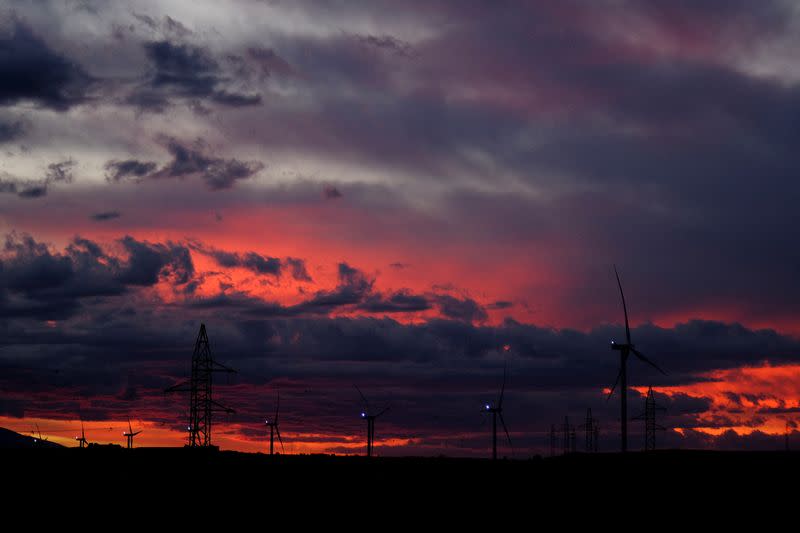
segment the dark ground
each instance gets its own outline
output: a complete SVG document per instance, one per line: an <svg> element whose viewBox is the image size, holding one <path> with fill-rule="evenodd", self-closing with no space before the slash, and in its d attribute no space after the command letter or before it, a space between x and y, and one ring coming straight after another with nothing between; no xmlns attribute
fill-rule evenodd
<svg viewBox="0 0 800 533"><path fill-rule="evenodd" d="M172 448L141 448L130 450L113 447L99 447L86 449L65 448L0 449L0 465L8 486L29 490L41 495L58 495L60 502L79 502L121 499L136 502L184 502L199 497L210 502L221 501L267 511L276 502L305 502L311 505L380 506L395 502L440 511L457 502L462 512L478 512L483 504L499 501L516 512L575 502L576 520L586 505L601 509L641 503L670 508L677 502L702 506L721 497L733 513L777 504L786 496L794 497L800 453L767 452L660 451L652 453L574 455L521 461L435 458L377 458L330 456L280 456ZM747 508L738 508L736 501L746 502Z"/></svg>

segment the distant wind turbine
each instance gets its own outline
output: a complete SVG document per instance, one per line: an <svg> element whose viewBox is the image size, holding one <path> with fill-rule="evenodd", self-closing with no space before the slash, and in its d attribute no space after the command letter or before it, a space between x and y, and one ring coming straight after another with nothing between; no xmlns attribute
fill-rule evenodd
<svg viewBox="0 0 800 533"><path fill-rule="evenodd" d="M360 390L358 386L354 385L362 400L363 406L361 417L367 421L367 457L371 457L373 453L375 430L375 419L382 415L389 410L388 406L376 414L373 414L369 406L369 402Z"/></svg>
<svg viewBox="0 0 800 533"><path fill-rule="evenodd" d="M504 391L506 383L507 373L507 363L504 367L503 381L498 401L495 405L489 403L485 404L485 410L492 414L493 419L492 434L492 459L497 460L497 418L499 418L508 440L509 445L513 449L513 445L508 430L504 421L502 413L503 407Z"/></svg>
<svg viewBox="0 0 800 533"><path fill-rule="evenodd" d="M47 442L48 438L47 437L43 438L39 429L38 423L36 423L35 426L36 430L35 435L38 435L38 440L35 436L34 439L34 443L36 444L40 442ZM34 433L33 431L30 433Z"/></svg>
<svg viewBox="0 0 800 533"><path fill-rule="evenodd" d="M621 343L611 342L612 349L620 352L620 365L619 372L606 401L610 400L618 384L620 385L621 414L621 450L623 453L627 452L627 366L628 356L632 353L639 359L648 364L666 376L666 373L659 366L636 349L631 340L627 309L624 295L619 275L615 265L614 270L620 293L623 307L625 321L626 343Z"/></svg>
<svg viewBox="0 0 800 533"><path fill-rule="evenodd" d="M266 424L270 430L270 456L274 455L274 437L276 433L281 445L282 453L285 453L285 451L281 436L279 430L279 424L278 426L279 416L280 397L278 393L275 415L272 421L266 420Z"/></svg>
<svg viewBox="0 0 800 533"><path fill-rule="evenodd" d="M88 446L88 442L85 436L84 425L83 421L81 419L81 436L79 437L76 436L75 439L79 444L79 447L82 448Z"/></svg>
<svg viewBox="0 0 800 533"><path fill-rule="evenodd" d="M142 432L142 430L136 431L138 432L133 432L130 420L128 416L128 422L129 428L128 432L124 432L123 434L127 439L127 448L132 449L133 447L134 437Z"/></svg>

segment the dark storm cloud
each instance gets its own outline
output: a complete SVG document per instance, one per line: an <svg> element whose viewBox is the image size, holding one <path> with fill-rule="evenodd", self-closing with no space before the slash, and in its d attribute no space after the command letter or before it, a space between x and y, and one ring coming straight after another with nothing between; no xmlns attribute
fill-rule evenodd
<svg viewBox="0 0 800 533"><path fill-rule="evenodd" d="M76 164L75 160L69 159L60 162L49 164L44 177L38 180L24 180L8 175L4 175L0 174L0 193L6 193L17 194L20 198L31 199L43 197L47 195L49 186L55 183L71 183L73 179L72 169Z"/></svg>
<svg viewBox="0 0 800 533"><path fill-rule="evenodd" d="M13 189L18 195L21 198L31 199L46 196L47 192L47 186L41 182L39 183L31 183L18 187L14 186Z"/></svg>
<svg viewBox="0 0 800 533"><path fill-rule="evenodd" d="M50 164L48 166L44 181L47 184L64 182L65 183L71 183L73 179L72 169L76 164L74 160L71 159Z"/></svg>
<svg viewBox="0 0 800 533"><path fill-rule="evenodd" d="M311 282L313 281L307 270L305 261L306 260L288 257L284 261L289 268L292 276L296 281Z"/></svg>
<svg viewBox="0 0 800 533"><path fill-rule="evenodd" d="M244 268L260 275L266 275L278 278L282 276L286 268L294 280L307 282L311 281L304 260L290 257L284 259L267 256L251 251L241 253L216 249L193 241L189 246L195 251L213 258L219 266L227 268Z"/></svg>
<svg viewBox="0 0 800 533"><path fill-rule="evenodd" d="M111 220L115 219L120 217L122 215L117 211L107 211L105 212L101 212L90 215L90 219L100 222Z"/></svg>
<svg viewBox="0 0 800 533"><path fill-rule="evenodd" d="M338 264L338 285L332 290L319 290L309 299L300 304L291 307L296 313L326 314L338 308L358 304L372 291L375 280L363 272L343 262Z"/></svg>
<svg viewBox="0 0 800 533"><path fill-rule="evenodd" d="M429 310L432 306L425 296L412 294L408 291L399 291L392 294L385 296L377 294L370 295L360 304L359 308L372 313L383 313L414 312Z"/></svg>
<svg viewBox="0 0 800 533"><path fill-rule="evenodd" d="M226 159L204 154L205 144L199 140L192 146L183 143L173 137L164 137L160 139L173 159L156 171L156 163L136 160L111 160L105 164L106 178L108 182L139 181L147 179L180 178L196 176L201 178L212 191L230 189L237 181L251 178L265 167L260 161L243 161L236 159Z"/></svg>
<svg viewBox="0 0 800 533"><path fill-rule="evenodd" d="M487 316L485 309L475 301L470 298L459 299L449 295L436 295L436 302L442 314L450 319L463 320L469 322L486 320Z"/></svg>
<svg viewBox="0 0 800 533"><path fill-rule="evenodd" d="M18 102L32 102L38 105L58 111L64 111L88 99L87 92L93 80L81 66L52 50L34 31L21 21L12 20L10 35L0 31L0 101L0 105L12 105Z"/></svg>
<svg viewBox="0 0 800 533"><path fill-rule="evenodd" d="M156 162L145 161L141 161L133 159L119 161L115 160L110 161L105 164L106 174L106 180L110 182L118 182L129 179L142 179L154 172L157 166Z"/></svg>
<svg viewBox="0 0 800 533"><path fill-rule="evenodd" d="M373 314L384 315L427 311L437 306L444 316L468 322L485 319L485 313L476 302L468 298L463 300L450 296L417 294L405 289L386 294L374 290L375 279L346 263L339 263L338 267L338 285L330 290L318 290L307 299L299 303L286 306L277 303L267 302L239 293L219 294L215 296L197 299L191 302L190 306L206 309L223 308L243 316L269 318L325 315L341 311L362 311ZM283 262L277 258L266 258L253 252L235 253L212 249L193 242L192 249L214 258L219 265L225 267L243 267L259 274L268 274L279 278L283 267L299 260L289 258ZM300 272L292 272L294 280L311 282L304 265Z"/></svg>
<svg viewBox="0 0 800 533"><path fill-rule="evenodd" d="M2 280L0 287L0 313L7 317L30 317L44 319L58 319L67 318L80 308L84 300L89 298L120 295L129 290L130 286L146 286L155 284L160 277L167 277L175 284L186 284L194 272L188 249L171 243L153 244L127 237L120 241L128 256L122 259L109 255L95 242L77 236L63 252L53 252L44 244L36 241L30 236L13 234L7 237L0 261Z"/></svg>
<svg viewBox="0 0 800 533"><path fill-rule="evenodd" d="M134 91L128 98L128 102L147 110L161 112L172 97L194 99L203 99L229 107L255 106L261 103L261 95L242 93L232 89L226 85L227 81L218 63L206 49L190 44L181 44L165 40L144 43L145 53L152 63L154 72L145 86Z"/></svg>
<svg viewBox="0 0 800 533"><path fill-rule="evenodd" d="M264 168L263 163L256 161L242 161L235 159L228 159L218 158L206 155L198 149L186 145L173 138L166 138L166 148L173 157L172 161L150 176L154 178L180 178L197 175L203 179L211 190L219 190L231 188L236 181L250 178Z"/></svg>
<svg viewBox="0 0 800 533"><path fill-rule="evenodd" d="M173 276L176 284L187 284L195 273L189 249L185 246L171 243L150 243L138 240L126 235L120 242L128 254L128 260L118 275L118 279L125 284L145 286L155 284L162 275Z"/></svg>
<svg viewBox="0 0 800 533"><path fill-rule="evenodd" d="M271 275L277 277L281 276L282 263L279 258L267 257L261 255L254 252L238 253L212 249L198 248L199 251L212 257L220 266L228 268L239 267L253 271L254 273Z"/></svg>
<svg viewBox="0 0 800 533"><path fill-rule="evenodd" d="M156 88L165 87L174 88L180 95L197 96L206 96L212 93L215 85L219 82L216 76L217 64L206 51L198 47L182 44L174 44L168 41L159 41L144 44L145 52L153 63L155 68L155 74L151 81L151 85Z"/></svg>

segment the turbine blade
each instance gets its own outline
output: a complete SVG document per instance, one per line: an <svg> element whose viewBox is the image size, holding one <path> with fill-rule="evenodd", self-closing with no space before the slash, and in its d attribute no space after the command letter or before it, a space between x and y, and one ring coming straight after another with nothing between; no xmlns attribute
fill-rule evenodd
<svg viewBox="0 0 800 533"><path fill-rule="evenodd" d="M282 453L285 454L285 450L281 435L278 427L276 423L275 428L275 430L277 434L279 441L281 445Z"/></svg>
<svg viewBox="0 0 800 533"><path fill-rule="evenodd" d="M390 407L386 407L376 415L373 416L376 418L380 416L386 412L390 409Z"/></svg>
<svg viewBox="0 0 800 533"><path fill-rule="evenodd" d="M354 384L354 386L358 392L367 411L369 410L369 404L366 398L358 387L358 386Z"/></svg>
<svg viewBox="0 0 800 533"><path fill-rule="evenodd" d="M639 359L655 368L664 375L668 374L662 369L654 362L645 356L640 352L634 348L630 349Z"/></svg>
<svg viewBox="0 0 800 533"><path fill-rule="evenodd" d="M629 346L631 343L631 339L629 325L627 309L623 290L621 284L620 278L616 269L616 265L614 265L614 269L616 278L618 285L621 297L623 306L625 321L626 341Z"/></svg>
<svg viewBox="0 0 800 533"><path fill-rule="evenodd" d="M512 456L513 454L513 444L511 440L509 432L504 421L504 419L502 415L502 412L498 412L499 417L504 430L508 440L509 445L512 449Z"/></svg>
<svg viewBox="0 0 800 533"><path fill-rule="evenodd" d="M275 415L274 420L277 425L279 412L280 402L280 397L279 392L277 396L277 401Z"/></svg>
<svg viewBox="0 0 800 533"><path fill-rule="evenodd" d="M504 395L504 391L506 383L507 373L507 359L504 365L504 370L502 386L498 404L498 408L502 408L503 401Z"/></svg>
<svg viewBox="0 0 800 533"><path fill-rule="evenodd" d="M143 430L140 430L131 434L134 436L135 436L141 433L142 433Z"/></svg>
<svg viewBox="0 0 800 533"><path fill-rule="evenodd" d="M129 433L132 433L132 429L130 419L128 416Z"/></svg>
<svg viewBox="0 0 800 533"><path fill-rule="evenodd" d="M610 400L620 380L622 372L622 371L621 367L619 371L615 381L608 395L607 400L608 401Z"/></svg>

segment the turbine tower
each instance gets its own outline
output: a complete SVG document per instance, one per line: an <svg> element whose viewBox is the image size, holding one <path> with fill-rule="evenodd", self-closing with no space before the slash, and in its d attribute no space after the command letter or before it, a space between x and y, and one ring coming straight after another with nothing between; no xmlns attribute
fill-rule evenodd
<svg viewBox="0 0 800 533"><path fill-rule="evenodd" d="M222 412L232 415L235 411L213 400L212 395L212 374L218 372L235 373L235 370L219 363L213 359L206 331L205 325L201 324L197 338L192 359L192 367L190 380L178 384L165 390L165 392L190 392L190 410L188 428L190 447L211 447L212 412Z"/></svg>
<svg viewBox="0 0 800 533"><path fill-rule="evenodd" d="M266 424L270 430L270 442L269 455L272 456L274 455L274 437L276 433L281 445L282 453L285 453L284 445L283 444L279 429L278 420L279 422L279 415L280 397L278 393L275 415L272 421L266 420Z"/></svg>
<svg viewBox="0 0 800 533"><path fill-rule="evenodd" d="M134 437L142 432L142 430L136 431L138 432L133 432L130 420L128 416L128 422L129 428L128 432L123 432L123 436L125 436L127 440L127 449L132 449L133 445Z"/></svg>
<svg viewBox="0 0 800 533"><path fill-rule="evenodd" d="M354 385L361 398L363 406L361 413L361 417L367 421L367 457L372 457L374 446L374 438L375 434L374 430L375 426L375 419L377 418L389 410L388 406L376 414L372 414L368 401L358 387L359 386Z"/></svg>
<svg viewBox="0 0 800 533"><path fill-rule="evenodd" d="M620 352L620 365L619 372L608 396L607 401L611 398L618 384L620 385L620 397L621 413L620 417L621 425L621 453L627 452L627 359L632 352L637 358L653 367L664 375L667 375L661 368L635 348L634 344L631 342L631 338L626 303L619 276L615 265L614 270L619 289L623 307L625 322L626 342L622 343L611 342L612 349Z"/></svg>
<svg viewBox="0 0 800 533"><path fill-rule="evenodd" d="M492 414L493 421L492 430L492 459L497 460L497 419L499 418L507 437L508 442L513 451L513 445L508 431L502 415L503 407L504 392L506 383L507 373L507 363L504 367L503 381L498 401L495 405L489 403L485 404L485 410Z"/></svg>

